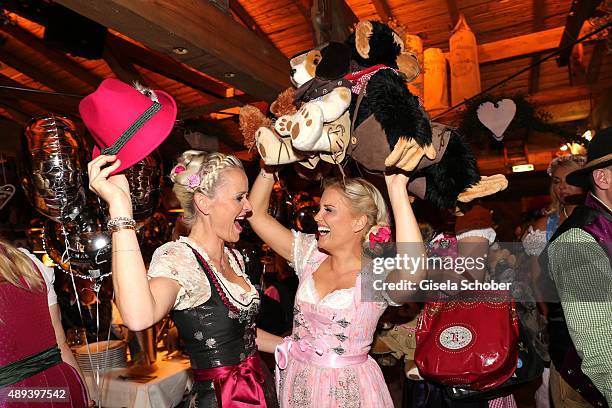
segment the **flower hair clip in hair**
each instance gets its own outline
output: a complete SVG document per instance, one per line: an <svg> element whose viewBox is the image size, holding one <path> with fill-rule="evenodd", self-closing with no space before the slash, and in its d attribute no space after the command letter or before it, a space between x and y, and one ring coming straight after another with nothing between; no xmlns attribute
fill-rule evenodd
<svg viewBox="0 0 612 408"><path fill-rule="evenodd" d="M201 177L197 174L192 174L187 177L187 186L190 190L195 191L196 188L200 186L201 181Z"/></svg>
<svg viewBox="0 0 612 408"><path fill-rule="evenodd" d="M174 173L177 174L179 174L185 171L187 169L182 165L177 165L174 169Z"/></svg>
<svg viewBox="0 0 612 408"><path fill-rule="evenodd" d="M369 245L370 249L374 249L377 244L381 244L389 242L391 237L391 228L387 225L374 225L370 230L368 235Z"/></svg>
<svg viewBox="0 0 612 408"><path fill-rule="evenodd" d="M557 157L552 160L547 169L547 173L551 178L553 172L560 164L565 162L572 161L582 167L587 162L586 156L582 155L575 155L569 154L571 155L566 155Z"/></svg>

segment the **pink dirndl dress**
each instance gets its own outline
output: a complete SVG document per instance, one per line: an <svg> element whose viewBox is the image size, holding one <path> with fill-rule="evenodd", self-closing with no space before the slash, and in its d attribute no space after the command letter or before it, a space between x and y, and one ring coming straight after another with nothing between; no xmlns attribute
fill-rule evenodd
<svg viewBox="0 0 612 408"><path fill-rule="evenodd" d="M277 362L276 375L278 398L281 407L318 408L347 407L378 408L393 407L392 399L378 364L368 355L378 321L388 304L384 302L362 301L360 287L363 276L358 276L355 287L334 291L322 299L318 299L312 275L328 255L317 250L316 236L294 232L294 267L300 279L295 305L293 333L277 348L276 355Z"/></svg>

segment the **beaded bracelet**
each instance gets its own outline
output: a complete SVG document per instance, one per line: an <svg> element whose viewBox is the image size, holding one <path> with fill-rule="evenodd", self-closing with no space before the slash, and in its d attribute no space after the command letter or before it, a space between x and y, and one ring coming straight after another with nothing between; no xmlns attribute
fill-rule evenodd
<svg viewBox="0 0 612 408"><path fill-rule="evenodd" d="M116 217L110 219L107 224L108 229L111 234L118 231L122 229L128 229L135 230L136 225L136 221L134 219L127 217Z"/></svg>

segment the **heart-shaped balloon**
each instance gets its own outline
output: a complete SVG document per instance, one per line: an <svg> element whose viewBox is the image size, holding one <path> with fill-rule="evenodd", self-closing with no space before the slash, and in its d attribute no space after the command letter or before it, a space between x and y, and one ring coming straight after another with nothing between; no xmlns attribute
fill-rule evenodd
<svg viewBox="0 0 612 408"><path fill-rule="evenodd" d="M11 184L7 184L0 187L0 209L1 211L10 199L11 199L15 192L15 186Z"/></svg>
<svg viewBox="0 0 612 408"><path fill-rule="evenodd" d="M477 116L480 122L492 132L496 141L500 141L504 138L504 133L512 121L516 113L516 105L514 101L510 99L502 99L496 103L490 102L482 103L477 110Z"/></svg>

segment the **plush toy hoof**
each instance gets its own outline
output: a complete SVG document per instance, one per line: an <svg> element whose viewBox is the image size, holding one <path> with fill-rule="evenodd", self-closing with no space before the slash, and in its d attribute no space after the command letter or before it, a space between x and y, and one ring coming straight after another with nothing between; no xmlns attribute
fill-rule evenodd
<svg viewBox="0 0 612 408"><path fill-rule="evenodd" d="M262 127L256 131L256 144L259 153L266 165L279 165L291 163L301 160L301 156L299 156L294 152L289 139L285 139L280 137L268 128Z"/></svg>
<svg viewBox="0 0 612 408"><path fill-rule="evenodd" d="M306 151L329 151L329 141L325 140L321 137L323 125L323 113L320 107L310 103L306 103L296 114L289 116L283 116L276 121L275 128L280 135L291 137L293 147L299 150Z"/></svg>

